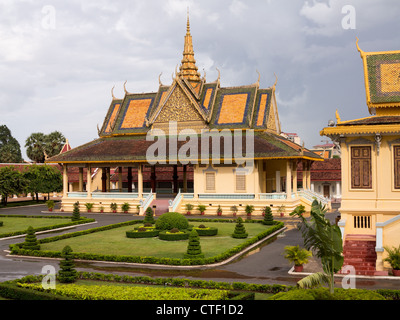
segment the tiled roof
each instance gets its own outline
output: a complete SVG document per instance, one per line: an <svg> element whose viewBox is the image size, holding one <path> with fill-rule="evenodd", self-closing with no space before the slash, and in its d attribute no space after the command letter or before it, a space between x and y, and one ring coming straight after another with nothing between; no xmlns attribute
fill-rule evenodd
<svg viewBox="0 0 400 320"><path fill-rule="evenodd" d="M311 168L311 181L341 181L341 158L332 158L330 159L326 159L323 161L316 161L312 163ZM298 174L298 179L301 180L302 176L303 166L301 162L297 166Z"/></svg>
<svg viewBox="0 0 400 320"><path fill-rule="evenodd" d="M87 162L117 162L121 163L136 162L144 162L148 160L146 153L149 147L156 142L152 141L147 141L145 136L139 135L133 135L129 136L102 137L65 153L57 155L46 161L52 163ZM307 158L317 160L322 160L319 156L312 152L277 135L264 132L255 132L254 137L254 159L294 158ZM166 142L166 154L169 162L178 160L178 155L169 156L169 141ZM191 139L197 139L198 155L201 156L201 135L191 136ZM246 136L244 133L241 140L242 154L246 155ZM221 140L219 154L223 159L224 151L224 144ZM185 141L177 141L177 151L187 142ZM210 158L213 151L213 144L209 142L209 152ZM235 151L234 138L232 138L232 154ZM233 155L229 160L234 159ZM214 136L211 132L210 137Z"/></svg>

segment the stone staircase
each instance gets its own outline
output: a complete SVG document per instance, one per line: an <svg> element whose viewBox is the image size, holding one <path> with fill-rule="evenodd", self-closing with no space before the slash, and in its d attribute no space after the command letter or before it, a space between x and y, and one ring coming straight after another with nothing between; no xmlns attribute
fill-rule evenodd
<svg viewBox="0 0 400 320"><path fill-rule="evenodd" d="M344 261L343 266L350 265L354 267L357 275L376 275L376 260L377 256L375 251L376 241L375 236L365 235L347 235L344 244L343 249Z"/></svg>

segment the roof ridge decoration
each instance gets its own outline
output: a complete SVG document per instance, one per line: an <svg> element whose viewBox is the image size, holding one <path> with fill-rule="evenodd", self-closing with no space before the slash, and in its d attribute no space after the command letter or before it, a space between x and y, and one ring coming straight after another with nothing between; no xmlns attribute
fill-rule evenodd
<svg viewBox="0 0 400 320"><path fill-rule="evenodd" d="M187 16L187 31L185 36L184 45L183 57L181 63L179 75L183 78L193 81L200 81L200 74L196 65L196 61L194 58L194 53L191 33L190 32L189 9L188 7Z"/></svg>

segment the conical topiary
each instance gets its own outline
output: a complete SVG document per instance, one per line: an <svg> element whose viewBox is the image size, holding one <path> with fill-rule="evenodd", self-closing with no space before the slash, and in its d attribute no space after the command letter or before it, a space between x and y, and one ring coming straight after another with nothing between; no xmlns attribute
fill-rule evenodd
<svg viewBox="0 0 400 320"><path fill-rule="evenodd" d="M262 223L265 225L272 225L273 223L273 217L271 208L268 206L263 210L264 212L264 218Z"/></svg>
<svg viewBox="0 0 400 320"><path fill-rule="evenodd" d="M57 278L61 283L71 283L75 281L78 277L78 273L75 269L75 264L73 259L72 250L70 246L65 246L62 251L62 254L63 260L61 260L59 265L60 269L58 273Z"/></svg>
<svg viewBox="0 0 400 320"><path fill-rule="evenodd" d="M73 205L73 210L72 219L70 220L75 221L80 220L80 215L79 202L75 202Z"/></svg>
<svg viewBox="0 0 400 320"><path fill-rule="evenodd" d="M197 231L193 228L189 235L189 240L186 254L184 254L184 258L189 259L200 258L204 258L204 254L202 254L199 235L198 235Z"/></svg>
<svg viewBox="0 0 400 320"><path fill-rule="evenodd" d="M25 238L25 242L24 242L22 247L23 249L32 250L40 250L40 246L37 240L35 232L32 226L29 226L28 230L27 228L27 233Z"/></svg>
<svg viewBox="0 0 400 320"><path fill-rule="evenodd" d="M153 215L153 211L152 208L148 207L146 210L145 218L144 219L144 223L149 223L154 224L155 222Z"/></svg>
<svg viewBox="0 0 400 320"><path fill-rule="evenodd" d="M241 217L240 216L237 220L237 221L234 232L232 235L233 238L246 238L248 237L248 233L247 233L243 224L243 221Z"/></svg>

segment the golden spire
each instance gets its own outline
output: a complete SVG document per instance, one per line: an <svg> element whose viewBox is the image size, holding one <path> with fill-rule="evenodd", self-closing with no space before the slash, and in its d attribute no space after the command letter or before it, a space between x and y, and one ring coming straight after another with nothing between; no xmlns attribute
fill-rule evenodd
<svg viewBox="0 0 400 320"><path fill-rule="evenodd" d="M181 62L180 71L180 75L185 78L191 81L200 81L200 74L196 65L196 61L194 58L194 53L192 41L192 37L190 33L189 12L188 8L187 17L187 31L185 37L184 45L183 58Z"/></svg>

